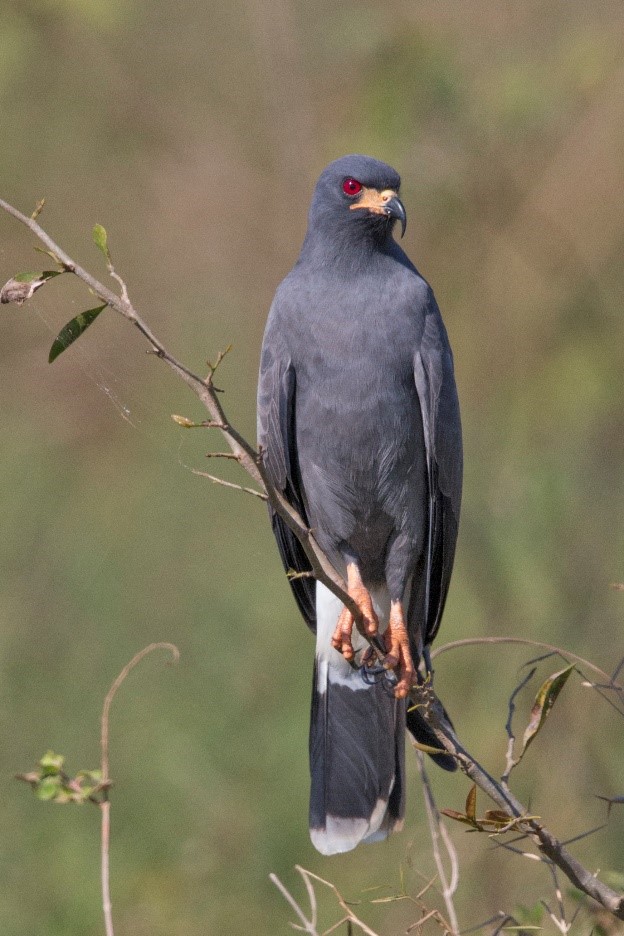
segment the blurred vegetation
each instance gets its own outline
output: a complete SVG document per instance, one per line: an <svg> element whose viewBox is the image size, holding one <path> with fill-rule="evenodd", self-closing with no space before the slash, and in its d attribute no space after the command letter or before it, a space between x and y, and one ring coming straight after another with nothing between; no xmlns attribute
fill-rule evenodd
<svg viewBox="0 0 624 936"><path fill-rule="evenodd" d="M314 179L326 161L347 151L367 151L398 167L408 211L407 250L434 286L453 342L465 429L466 483L457 566L441 639L506 633L561 644L611 670L622 655L623 596L608 585L624 577L624 332L622 321L624 214L624 7L614 0L510 3L506 0L329 3L325 0L233 0L231 4L122 0L3 0L0 36L1 195L27 211L46 196L42 223L77 260L106 275L89 233L101 222L136 305L171 351L198 371L231 341L235 348L219 372L229 416L252 438L258 350L272 291L297 256ZM79 286L63 277L49 284L25 307L2 310L1 341L0 748L1 753L0 932L17 936L87 936L101 932L96 808L42 805L12 778L51 748L78 766L97 763L99 710L110 681L133 654L149 641L173 640L183 655L176 670L150 658L123 685L112 712L111 765L113 788L112 892L119 932L142 936L287 932L288 909L267 878L271 870L293 886L295 861L316 871L354 900L397 891L400 872L415 891L434 874L418 783L411 772L407 831L388 842L333 860L315 854L307 838L307 729L312 643L289 595L262 506L190 474L216 439L178 429L168 417L174 412L201 418L196 401L153 359L129 327L106 313L51 367L46 362L52 339L69 318L91 306ZM593 794L621 794L622 722L573 679L516 774L517 792L565 839L602 822L606 810ZM504 768L506 701L530 652L499 646L455 651L438 660L437 686L467 744L494 773ZM457 907L464 927L548 895L544 871L454 829L463 869ZM622 871L622 814L615 806L608 829L574 846L587 866ZM0 219L0 279L37 267L28 233L6 216ZM413 920L404 902L360 911L382 933L395 934ZM432 778L441 807L462 808L469 782L437 773ZM517 701L530 709L531 688Z"/></svg>

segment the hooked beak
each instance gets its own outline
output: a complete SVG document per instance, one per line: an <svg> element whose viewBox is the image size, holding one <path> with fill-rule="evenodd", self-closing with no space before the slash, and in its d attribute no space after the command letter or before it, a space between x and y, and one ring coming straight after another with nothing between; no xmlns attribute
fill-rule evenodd
<svg viewBox="0 0 624 936"><path fill-rule="evenodd" d="M401 239L405 233L407 221L406 212L403 204L397 195L393 195L385 205L386 213L391 217L400 221L401 225Z"/></svg>
<svg viewBox="0 0 624 936"><path fill-rule="evenodd" d="M374 214L384 215L400 221L401 225L401 238L404 235L407 221L405 209L396 192L390 188L380 192L377 189L364 187L360 198L354 204L350 205L350 210L356 210L365 209Z"/></svg>

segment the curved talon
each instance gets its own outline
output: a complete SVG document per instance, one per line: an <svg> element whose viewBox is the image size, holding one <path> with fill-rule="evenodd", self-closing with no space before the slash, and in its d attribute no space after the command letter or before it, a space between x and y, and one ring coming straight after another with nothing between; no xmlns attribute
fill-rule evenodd
<svg viewBox="0 0 624 936"><path fill-rule="evenodd" d="M340 615L333 635L331 639L332 646L341 653L348 660L353 659L354 655L354 650L352 644L352 633L354 622L353 616L349 610L344 608Z"/></svg>
<svg viewBox="0 0 624 936"><path fill-rule="evenodd" d="M385 693L394 696L394 691L397 684L397 678L394 672L386 670L382 665L372 667L364 665L360 667L360 673L363 680L367 685L374 685L379 684Z"/></svg>
<svg viewBox="0 0 624 936"><path fill-rule="evenodd" d="M383 662L384 669L396 669L397 682L394 688L394 694L397 699L405 698L417 680L417 674L412 659L407 630L404 619L402 606L400 601L392 601L388 627L384 636L387 654Z"/></svg>

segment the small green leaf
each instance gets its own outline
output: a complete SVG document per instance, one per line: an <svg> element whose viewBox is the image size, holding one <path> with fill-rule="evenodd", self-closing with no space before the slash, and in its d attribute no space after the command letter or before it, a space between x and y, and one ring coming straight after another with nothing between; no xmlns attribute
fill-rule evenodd
<svg viewBox="0 0 624 936"><path fill-rule="evenodd" d="M107 233L104 227L100 224L96 224L93 229L92 235L94 243L102 253L109 264L111 262L111 258L107 243Z"/></svg>
<svg viewBox="0 0 624 936"><path fill-rule="evenodd" d="M523 744L521 758L529 745L543 726L559 695L571 673L575 669L575 665L570 665L564 669L553 674L544 682L537 693L528 724L523 737Z"/></svg>
<svg viewBox="0 0 624 936"><path fill-rule="evenodd" d="M179 425L184 428L194 428L199 425L186 417L176 414L172 414L171 417L173 421Z"/></svg>
<svg viewBox="0 0 624 936"><path fill-rule="evenodd" d="M49 363L51 363L74 342L77 340L107 306L106 303L98 307L85 311L77 316L67 323L59 333L50 350L49 357Z"/></svg>
<svg viewBox="0 0 624 936"><path fill-rule="evenodd" d="M102 780L102 771L99 769L92 770L82 770L78 772L77 777L82 778L96 785L100 784Z"/></svg>
<svg viewBox="0 0 624 936"><path fill-rule="evenodd" d="M32 282L30 281L41 279L43 273L39 272L28 272L18 273L13 279L18 282L27 283Z"/></svg>
<svg viewBox="0 0 624 936"><path fill-rule="evenodd" d="M41 280L45 281L56 276L61 275L61 271L42 271L38 272L26 272L18 274L13 278L18 282L28 283L34 280Z"/></svg>
<svg viewBox="0 0 624 936"><path fill-rule="evenodd" d="M60 776L56 775L57 776L46 776L35 786L35 792L38 799L45 801L49 801L57 798L62 789Z"/></svg>
<svg viewBox="0 0 624 936"><path fill-rule="evenodd" d="M56 755L53 751L49 751L39 760L39 765L45 774L56 775L61 772L65 758L61 755Z"/></svg>

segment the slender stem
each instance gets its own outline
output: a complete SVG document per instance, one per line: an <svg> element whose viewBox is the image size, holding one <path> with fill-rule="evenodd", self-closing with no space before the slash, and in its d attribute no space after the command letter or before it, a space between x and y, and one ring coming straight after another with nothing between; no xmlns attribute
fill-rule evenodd
<svg viewBox="0 0 624 936"><path fill-rule="evenodd" d="M112 906L110 894L110 862L109 858L110 852L110 801L106 795L100 803L101 815L101 881L102 901L106 936L114 936L114 931L112 915Z"/></svg>
<svg viewBox="0 0 624 936"><path fill-rule="evenodd" d="M453 649L470 646L493 644L516 644L541 648L575 662L593 671L606 681L610 688L622 692L624 687L614 682L611 676L590 661L557 646L546 643L525 638L506 636L487 636L489 637L466 638L453 641L436 648L431 654L431 660Z"/></svg>
<svg viewBox="0 0 624 936"><path fill-rule="evenodd" d="M448 917L453 936L459 936L459 925L453 899L453 895L457 887L458 881L458 864L456 851L445 829L433 795L424 763L424 756L421 751L416 751L417 763L421 779L432 845L432 849ZM451 866L451 877L448 879L442 858L440 847L440 838L444 843Z"/></svg>
<svg viewBox="0 0 624 936"><path fill-rule="evenodd" d="M101 734L100 738L102 786L101 817L101 884L103 909L106 936L114 936L110 890L110 803L108 792L111 783L109 775L109 720L111 704L118 690L133 668L147 655L157 649L169 650L176 662L179 658L179 651L175 645L165 642L158 642L147 646L137 653L121 671L110 687L104 701L101 718Z"/></svg>
<svg viewBox="0 0 624 936"><path fill-rule="evenodd" d="M179 658L179 650L174 644L166 642L155 642L145 647L134 656L123 668L112 684L104 700L101 718L101 760L102 782L105 785L110 783L109 772L109 718L111 704L118 690L129 674L141 661L144 657L156 650L168 650L176 663Z"/></svg>

